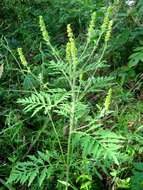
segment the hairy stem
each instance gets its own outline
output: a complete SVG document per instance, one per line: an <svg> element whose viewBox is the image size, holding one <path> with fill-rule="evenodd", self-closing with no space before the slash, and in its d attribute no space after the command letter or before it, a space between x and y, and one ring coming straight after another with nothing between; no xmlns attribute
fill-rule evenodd
<svg viewBox="0 0 143 190"><path fill-rule="evenodd" d="M70 72L73 74L71 75L72 81L72 90L71 88L72 93L71 98L72 96L71 107L70 123L69 133L68 142L67 160L67 164L66 179L66 190L68 190L69 182L68 184L69 180L70 164L70 159L72 155L72 133L75 127L75 110L76 96L75 91L76 79L75 75L76 69L76 63L73 62L73 72Z"/></svg>

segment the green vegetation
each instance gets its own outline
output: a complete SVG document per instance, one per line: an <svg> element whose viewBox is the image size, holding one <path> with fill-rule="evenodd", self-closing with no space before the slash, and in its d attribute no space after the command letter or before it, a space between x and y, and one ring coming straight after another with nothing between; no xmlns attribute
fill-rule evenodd
<svg viewBox="0 0 143 190"><path fill-rule="evenodd" d="M142 89L143 83L142 69L143 59L143 25L142 21L143 11L143 0L131 1L83 0L32 0L3 0L0 4L0 115L1 122L0 127L0 190L52 190L121 190L125 189L134 190L143 190L143 93Z"/></svg>

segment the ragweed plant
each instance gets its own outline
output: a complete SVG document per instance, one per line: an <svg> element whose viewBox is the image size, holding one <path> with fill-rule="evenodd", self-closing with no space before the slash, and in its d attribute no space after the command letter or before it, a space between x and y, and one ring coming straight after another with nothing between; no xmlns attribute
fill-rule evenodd
<svg viewBox="0 0 143 190"><path fill-rule="evenodd" d="M51 45L49 34L42 16L39 17L39 24L43 39L49 48L48 50L52 51L53 59L47 62L48 73L45 78L48 80L45 84L48 88L36 89L35 92L31 96L19 99L18 103L23 104L25 112L31 112L31 116L35 117L39 114L44 113L48 118L56 137L61 155L60 168L62 163L64 172L59 179L57 183L64 185L66 190L74 187L72 180L71 172L76 166L80 164L81 170L79 169L80 174L83 170L86 176L90 176L88 168L92 165L92 169L95 169L95 173L102 179L102 175L99 171L99 169L106 173L108 173L109 168L114 164L118 166L122 157L121 150L124 139L121 135L117 134L109 130L102 124L101 120L104 116L103 113L101 117L102 109L98 111L94 106L90 105L90 100L89 95L93 94L96 97L97 92L108 88L112 85L113 77L111 76L101 76L100 70L106 67L105 61L103 60L105 52L108 46L108 42L111 36L113 22L110 18L111 11L111 7L109 7L106 14L102 25L101 26L98 38L92 45L91 42L95 28L96 13L93 13L87 31L85 46L83 52L79 53L80 52L70 24L67 25L67 35L68 39L65 50L65 58L61 57L56 48ZM32 167L36 168L35 173L24 174L27 177L23 178L19 174L26 171L28 172L28 168L31 161L28 164L20 162L17 163L12 170L8 183L19 182L23 184L27 182L29 187L38 177L40 169L40 163L44 169L43 174L40 178L39 186L41 186L46 177L50 178L50 173L47 172L46 163L37 161L37 167L32 164ZM104 112L108 112L110 108L112 90L110 89L104 103ZM66 129L66 136L62 138L58 131L57 123L62 121L61 127ZM21 49L18 49L19 56L23 65L27 65ZM38 159L30 156L30 158L33 161ZM78 164L75 158L75 153L78 158ZM66 140L66 147L62 140L62 139ZM92 188L92 182L90 179L90 188ZM47 60L43 60L43 65ZM45 80L43 74L42 81ZM13 171L15 177L12 178ZM52 164L50 161L49 163L50 167ZM76 176L77 179L81 178Z"/></svg>

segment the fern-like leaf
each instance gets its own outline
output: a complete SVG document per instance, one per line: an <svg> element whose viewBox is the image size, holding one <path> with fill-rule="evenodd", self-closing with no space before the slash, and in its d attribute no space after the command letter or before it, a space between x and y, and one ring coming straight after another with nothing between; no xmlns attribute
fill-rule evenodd
<svg viewBox="0 0 143 190"><path fill-rule="evenodd" d="M83 158L87 158L87 157L97 163L98 167L105 167L104 171L106 168L110 167L111 164L114 164L119 165L119 161L122 155L121 151L122 147L122 145L125 139L120 135L118 135L113 132L107 130L99 129L98 130L91 134L84 132L75 132L74 135L74 146L80 145L82 149L82 154Z"/></svg>
<svg viewBox="0 0 143 190"><path fill-rule="evenodd" d="M44 113L47 114L51 109L55 108L60 104L65 101L69 98L69 93L68 93L64 91L63 92L53 93L49 93L41 92L33 94L29 97L24 98L22 99L18 99L20 100L16 101L24 106L25 106L24 111L26 112L33 111L32 116L32 117L38 112L42 110L44 110Z"/></svg>
<svg viewBox="0 0 143 190"><path fill-rule="evenodd" d="M13 168L7 182L9 184L15 184L19 183L23 185L23 184L27 184L29 188L33 183L35 179L36 180L40 188L45 180L50 178L49 177L53 174L54 170L53 166L49 164L48 165L48 160L45 159L49 158L48 159L52 156L47 150L46 153L40 152L38 152L38 156L37 157L33 155L28 156L29 160L30 161L22 162L17 162L15 166Z"/></svg>

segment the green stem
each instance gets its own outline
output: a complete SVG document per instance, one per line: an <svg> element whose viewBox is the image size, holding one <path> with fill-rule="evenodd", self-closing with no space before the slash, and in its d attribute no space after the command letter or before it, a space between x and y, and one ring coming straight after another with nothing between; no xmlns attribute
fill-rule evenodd
<svg viewBox="0 0 143 190"><path fill-rule="evenodd" d="M68 145L67 158L67 164L66 179L66 190L68 190L69 179L70 165L70 158L72 155L72 133L75 127L75 106L76 100L75 89L76 79L75 75L76 69L76 64L78 63L73 62L73 72L71 72L72 74L72 87L71 91L72 95L71 94L72 99L71 106L70 124L68 141Z"/></svg>
<svg viewBox="0 0 143 190"><path fill-rule="evenodd" d="M94 53L98 47L99 45L99 43L103 34L103 32L101 32L97 40L95 45L90 54L90 55L87 60L82 66L81 68L81 72L82 72L84 68L91 59ZM79 86L79 92L78 90L77 96L79 96L81 87L81 82ZM86 46L87 46L84 50L84 53L82 53L83 56L88 46L88 43L87 44ZM82 58L82 57L81 56L81 58Z"/></svg>
<svg viewBox="0 0 143 190"><path fill-rule="evenodd" d="M51 48L51 49L56 60L58 61L62 61L61 58L54 47L52 46L50 42L46 44Z"/></svg>
<svg viewBox="0 0 143 190"><path fill-rule="evenodd" d="M85 96L86 92L90 86L92 81L92 78L95 74L97 70L95 68L95 70L91 76L88 82L87 83L87 84L84 88L84 90L80 97L79 98L80 100ZM97 65L100 64L103 57L105 53L107 47L107 43L105 43L102 53L99 59L98 60L97 64L96 62Z"/></svg>
<svg viewBox="0 0 143 190"><path fill-rule="evenodd" d="M94 53L96 50L98 46L100 41L103 34L103 32L101 32L99 37L98 38L94 47L91 53L90 54L90 55L85 63L86 64L83 64L82 68L83 70L84 66L88 65L87 64L91 59L94 54Z"/></svg>
<svg viewBox="0 0 143 190"><path fill-rule="evenodd" d="M52 118L50 113L48 111L48 116L50 120L55 134L58 142L61 153L63 158L63 161L66 165L66 161L65 161L63 149L60 141L59 136L58 134L55 126Z"/></svg>

